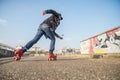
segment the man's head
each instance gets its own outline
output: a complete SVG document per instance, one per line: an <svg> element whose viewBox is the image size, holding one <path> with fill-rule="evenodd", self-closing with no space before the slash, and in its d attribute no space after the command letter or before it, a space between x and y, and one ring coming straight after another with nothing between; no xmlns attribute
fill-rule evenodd
<svg viewBox="0 0 120 80"><path fill-rule="evenodd" d="M58 20L63 20L62 15L60 13L58 17L60 19Z"/></svg>

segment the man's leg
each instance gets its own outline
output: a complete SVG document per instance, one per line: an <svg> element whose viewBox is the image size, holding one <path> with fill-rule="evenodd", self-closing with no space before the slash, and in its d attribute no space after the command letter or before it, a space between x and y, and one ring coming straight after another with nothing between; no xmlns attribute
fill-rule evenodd
<svg viewBox="0 0 120 80"><path fill-rule="evenodd" d="M44 30L45 33L51 41L50 43L50 47L49 51L50 55L51 53L52 55L55 48L55 42L56 40L53 32L51 28L49 27Z"/></svg>
<svg viewBox="0 0 120 80"><path fill-rule="evenodd" d="M22 52L24 53L25 52L29 49L36 43L37 43L40 38L41 38L44 33L42 30L38 30L38 31L34 38L30 41L22 48Z"/></svg>
<svg viewBox="0 0 120 80"><path fill-rule="evenodd" d="M53 52L55 48L55 40L56 42L55 37L52 36L50 39L51 40L50 45L49 53L52 54L53 54Z"/></svg>
<svg viewBox="0 0 120 80"><path fill-rule="evenodd" d="M40 28L39 28L37 33L33 39L27 43L24 47L14 50L14 52L16 55L15 57L14 55L14 60L18 61L19 60L20 60L24 52L25 52L29 49L41 38L44 33Z"/></svg>
<svg viewBox="0 0 120 80"><path fill-rule="evenodd" d="M14 54L15 52L16 56L14 56L14 60L16 61L20 60L24 52L25 52L29 49L41 38L44 33L42 30L38 30L38 31L34 38L25 45L24 47L14 50Z"/></svg>
<svg viewBox="0 0 120 80"><path fill-rule="evenodd" d="M55 48L55 42L56 40L53 32L49 27L48 30L46 33L50 40L51 40L50 45L50 47L48 57L48 61L53 61L57 59L57 58L56 54L55 56L53 52Z"/></svg>
<svg viewBox="0 0 120 80"><path fill-rule="evenodd" d="M56 60L57 57L53 54L53 52L55 48L55 38L53 30L47 25L45 23L41 28L45 33L46 36L51 40L50 45L49 53L48 56L48 60L51 61Z"/></svg>

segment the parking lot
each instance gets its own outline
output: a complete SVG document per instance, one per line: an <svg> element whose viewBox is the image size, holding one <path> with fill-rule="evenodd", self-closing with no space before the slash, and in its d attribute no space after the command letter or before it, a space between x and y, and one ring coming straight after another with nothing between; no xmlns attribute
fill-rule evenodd
<svg viewBox="0 0 120 80"><path fill-rule="evenodd" d="M36 56L38 57L23 57L21 61L17 61L17 62L12 60L12 58L1 58L0 61L0 79L3 80L120 80L120 59L99 59L81 58L71 58L62 56L58 56L58 60L56 61L47 61L47 57L46 56L42 57L40 56Z"/></svg>

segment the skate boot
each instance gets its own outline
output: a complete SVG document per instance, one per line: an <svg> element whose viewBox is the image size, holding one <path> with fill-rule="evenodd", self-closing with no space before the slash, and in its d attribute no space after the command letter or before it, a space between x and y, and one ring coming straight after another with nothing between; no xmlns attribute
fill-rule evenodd
<svg viewBox="0 0 120 80"><path fill-rule="evenodd" d="M48 54L48 61L53 61L57 60L57 55L52 54Z"/></svg>
<svg viewBox="0 0 120 80"><path fill-rule="evenodd" d="M12 52L16 55L12 58L16 61L19 61L21 58L23 54L22 49L21 47L16 49Z"/></svg>

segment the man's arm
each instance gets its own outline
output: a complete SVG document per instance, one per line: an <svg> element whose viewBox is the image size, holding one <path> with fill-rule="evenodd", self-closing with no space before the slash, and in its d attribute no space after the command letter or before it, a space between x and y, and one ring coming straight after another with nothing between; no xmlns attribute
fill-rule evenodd
<svg viewBox="0 0 120 80"><path fill-rule="evenodd" d="M62 39L64 38L60 36L54 31L55 36L61 39Z"/></svg>
<svg viewBox="0 0 120 80"><path fill-rule="evenodd" d="M60 14L55 11L51 9L47 10L43 10L42 12L42 15L48 14L52 14L56 16L57 17L59 17Z"/></svg>

